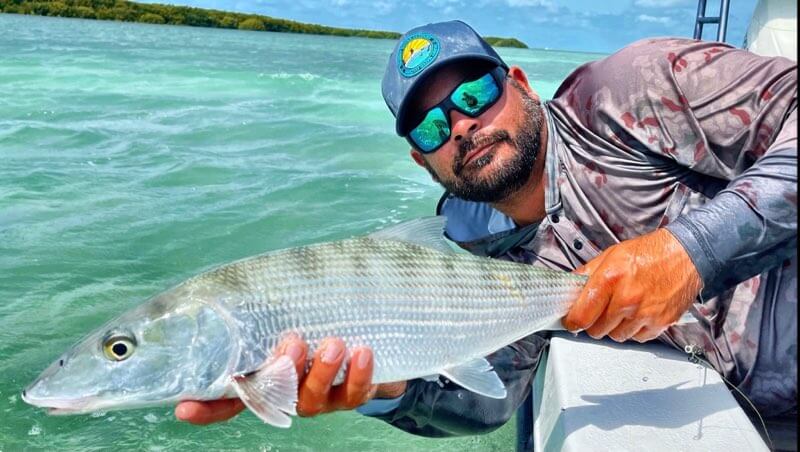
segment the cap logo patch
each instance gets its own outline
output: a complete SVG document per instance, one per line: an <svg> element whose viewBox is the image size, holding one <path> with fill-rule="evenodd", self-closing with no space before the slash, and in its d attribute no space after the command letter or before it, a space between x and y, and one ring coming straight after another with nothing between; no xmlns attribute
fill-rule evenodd
<svg viewBox="0 0 800 452"><path fill-rule="evenodd" d="M398 71L405 77L412 77L418 74L427 67L434 62L440 51L440 44L438 39L432 35L427 33L415 33L408 36L403 40L398 48L397 57Z"/></svg>

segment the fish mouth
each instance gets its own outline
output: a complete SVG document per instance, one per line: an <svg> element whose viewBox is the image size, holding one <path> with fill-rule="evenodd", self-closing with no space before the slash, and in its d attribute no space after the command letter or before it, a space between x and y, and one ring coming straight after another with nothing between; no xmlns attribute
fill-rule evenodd
<svg viewBox="0 0 800 452"><path fill-rule="evenodd" d="M28 404L44 410L47 414L56 416L67 415L89 414L101 411L115 411L144 408L167 405L185 400L179 397L151 400L153 399L106 399L101 395L92 395L72 398L56 397L41 397L31 396L30 391L26 390L22 392L22 400ZM198 400L200 397L191 397L186 400Z"/></svg>
<svg viewBox="0 0 800 452"><path fill-rule="evenodd" d="M85 397L73 399L41 398L34 397L29 394L27 390L23 390L22 395L22 400L28 404L45 410L50 415L60 415L81 414L93 411L97 409L96 403L96 398L92 397Z"/></svg>
<svg viewBox="0 0 800 452"><path fill-rule="evenodd" d="M49 415L59 416L62 415L67 415L80 414L85 412L77 409L67 408L45 408L46 413Z"/></svg>

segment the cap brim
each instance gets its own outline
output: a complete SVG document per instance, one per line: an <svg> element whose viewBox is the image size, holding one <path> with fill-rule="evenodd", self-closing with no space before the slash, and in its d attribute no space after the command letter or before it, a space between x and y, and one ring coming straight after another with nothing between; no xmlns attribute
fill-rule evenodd
<svg viewBox="0 0 800 452"><path fill-rule="evenodd" d="M410 131L409 119L406 114L407 107L415 96L420 87L435 73L442 68L456 63L471 60L480 61L489 63L507 68L506 64L502 61L489 55L481 54L462 54L438 61L424 71L414 81L404 96L402 101L399 106L396 117L396 133L400 136L406 136Z"/></svg>

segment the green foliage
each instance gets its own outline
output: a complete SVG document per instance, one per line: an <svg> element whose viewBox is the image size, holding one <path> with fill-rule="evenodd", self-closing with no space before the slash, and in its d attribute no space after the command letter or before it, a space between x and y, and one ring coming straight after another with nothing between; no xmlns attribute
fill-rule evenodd
<svg viewBox="0 0 800 452"><path fill-rule="evenodd" d="M131 10L124 7L116 6L111 8L110 12L113 16L113 20L120 21L128 21L130 22L135 21L138 16L134 10Z"/></svg>
<svg viewBox="0 0 800 452"><path fill-rule="evenodd" d="M52 16L62 16L66 13L67 9L67 5L59 1L55 1L50 3L44 3L39 6L44 12L45 10L45 15Z"/></svg>
<svg viewBox="0 0 800 452"><path fill-rule="evenodd" d="M161 15L150 13L145 13L138 17L138 22L154 24L164 24L166 23L165 19Z"/></svg>
<svg viewBox="0 0 800 452"><path fill-rule="evenodd" d="M95 15L98 20L114 20L114 16L108 8L104 8L100 7L102 8L97 8L95 11Z"/></svg>
<svg viewBox="0 0 800 452"><path fill-rule="evenodd" d="M484 39L491 45L494 47L504 47L525 48L529 48L526 44L521 41L514 38L485 37Z"/></svg>
<svg viewBox="0 0 800 452"><path fill-rule="evenodd" d="M84 18L92 19L179 25L280 32L387 39L397 39L402 35L394 32L338 28L304 23L264 16L172 5L138 3L125 0L0 0L0 12L22 14ZM497 38L486 38L492 46L526 47L525 44L515 39Z"/></svg>
<svg viewBox="0 0 800 452"><path fill-rule="evenodd" d="M81 18L88 19L95 19L96 15L95 11L91 7L85 6L77 6L75 7L69 7L67 13L71 17Z"/></svg>
<svg viewBox="0 0 800 452"><path fill-rule="evenodd" d="M245 30L266 31L267 29L263 21L255 17L251 17L244 20L238 24L238 29Z"/></svg>
<svg viewBox="0 0 800 452"><path fill-rule="evenodd" d="M229 15L225 15L220 21L220 26L223 28L238 28L238 20L234 17Z"/></svg>
<svg viewBox="0 0 800 452"><path fill-rule="evenodd" d="M169 16L168 17L167 23L174 25L188 25L183 15L178 13L174 13Z"/></svg>

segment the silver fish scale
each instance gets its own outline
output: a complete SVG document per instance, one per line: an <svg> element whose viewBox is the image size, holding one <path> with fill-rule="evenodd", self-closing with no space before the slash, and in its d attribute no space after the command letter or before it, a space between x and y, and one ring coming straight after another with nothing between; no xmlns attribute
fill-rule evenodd
<svg viewBox="0 0 800 452"><path fill-rule="evenodd" d="M251 371L260 365L286 332L295 332L307 341L312 352L325 337L341 337L349 347L364 345L372 347L375 358L374 383L403 380L434 374L443 369L490 353L553 322L565 314L571 301L584 281L584 277L520 264L460 254L447 254L411 243L362 237L279 251L236 262L205 273L187 282L211 291L219 304L228 309L238 328L242 354L236 367L237 372Z"/></svg>

